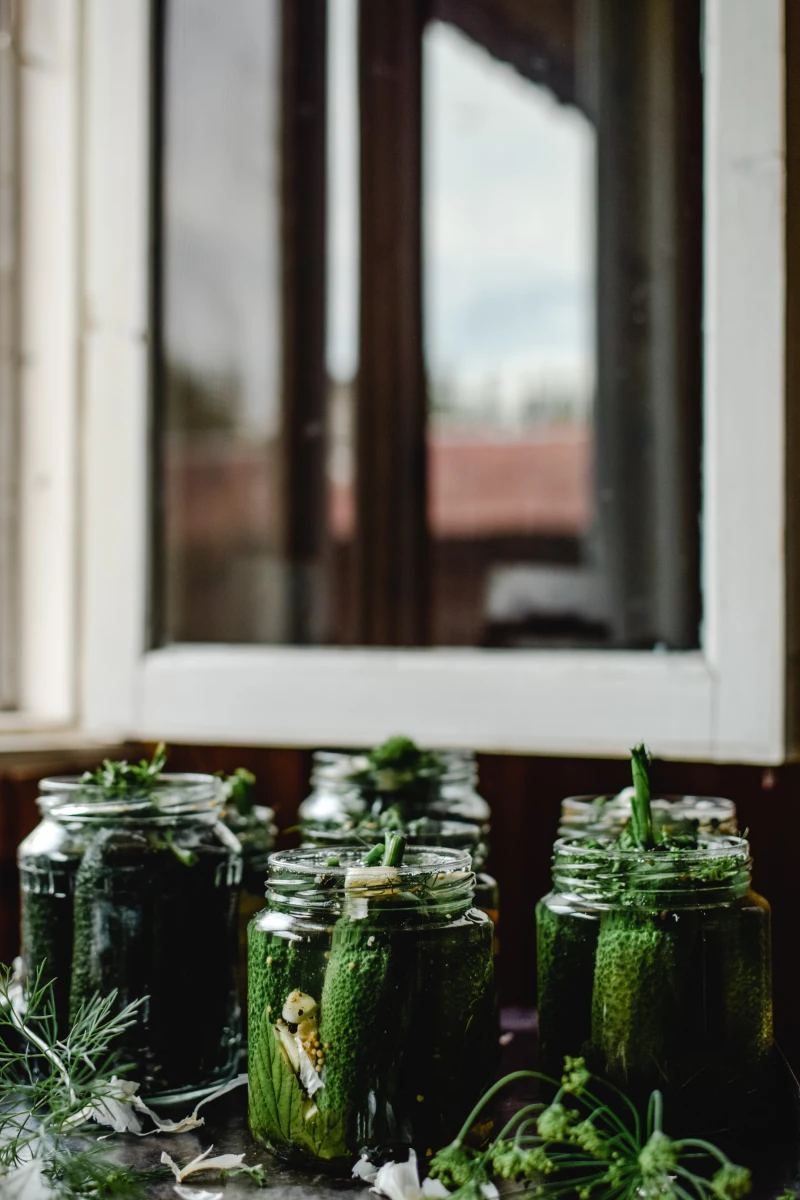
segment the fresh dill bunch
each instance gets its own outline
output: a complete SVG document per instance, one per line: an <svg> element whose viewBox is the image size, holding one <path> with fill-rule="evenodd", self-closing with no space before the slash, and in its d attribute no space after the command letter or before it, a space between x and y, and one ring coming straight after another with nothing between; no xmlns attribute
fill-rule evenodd
<svg viewBox="0 0 800 1200"><path fill-rule="evenodd" d="M43 982L44 963L24 991L7 966L0 966L0 1171L16 1167L28 1159L46 1156L48 1163L55 1162L65 1137L84 1120L84 1112L114 1093L115 1077L127 1069L113 1049L114 1040L135 1023L142 1000L134 1001L116 1013L117 992L104 997L95 996L81 1005L67 1036L59 1039L52 982Z"/></svg>
<svg viewBox="0 0 800 1200"><path fill-rule="evenodd" d="M240 766L229 776L223 778L223 787L226 803L232 803L240 816L249 816L254 808L254 787L256 783L256 776L246 768Z"/></svg>
<svg viewBox="0 0 800 1200"><path fill-rule="evenodd" d="M166 763L167 755L165 743L161 742L157 745L151 760L141 759L139 764L129 764L126 760L112 761L106 758L100 766L93 771L85 771L81 777L80 782L97 786L112 795L134 791L138 792L150 790L156 785Z"/></svg>
<svg viewBox="0 0 800 1200"><path fill-rule="evenodd" d="M538 1072L519 1071L505 1077L489 1089L470 1114L455 1141L432 1157L429 1174L454 1190L460 1200L480 1195L482 1187L497 1178L516 1181L545 1199L571 1195L581 1200L627 1200L630 1196L657 1197L661 1200L742 1200L751 1190L750 1170L732 1163L720 1149L698 1138L671 1139L663 1128L663 1101L660 1091L652 1092L645 1122L634 1105L617 1087L590 1074L582 1058L566 1058L560 1083ZM523 1078L540 1080L558 1089L551 1104L526 1104L505 1125L485 1150L479 1151L464 1143L468 1133L488 1102L507 1085Z"/></svg>

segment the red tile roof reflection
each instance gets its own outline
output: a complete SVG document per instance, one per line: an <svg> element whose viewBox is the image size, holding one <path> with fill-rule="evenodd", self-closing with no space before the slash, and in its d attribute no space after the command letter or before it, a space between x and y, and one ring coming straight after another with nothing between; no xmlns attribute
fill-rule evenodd
<svg viewBox="0 0 800 1200"><path fill-rule="evenodd" d="M513 438L434 434L429 443L429 510L432 535L439 538L460 538L498 534L542 533L579 534L585 531L591 518L591 437L586 427L571 426ZM275 541L278 492L276 485L278 461L275 445L222 439L207 439L192 442L168 441L166 449L166 505L169 541L199 546L231 542L269 544ZM353 489L349 484L331 484L331 526L336 537L345 538L352 533L354 517Z"/></svg>
<svg viewBox="0 0 800 1200"><path fill-rule="evenodd" d="M584 532L590 520L590 440L586 429L567 428L503 441L438 435L429 445L429 510L431 527L437 537L453 537L536 531L567 534Z"/></svg>

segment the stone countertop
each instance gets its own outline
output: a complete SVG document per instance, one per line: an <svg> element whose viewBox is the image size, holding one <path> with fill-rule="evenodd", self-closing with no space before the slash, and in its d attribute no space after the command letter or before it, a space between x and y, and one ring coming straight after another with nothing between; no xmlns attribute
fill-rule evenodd
<svg viewBox="0 0 800 1200"><path fill-rule="evenodd" d="M245 1086L203 1108L206 1124L198 1130L182 1135L154 1135L142 1138L127 1135L113 1138L120 1160L141 1169L158 1167L162 1150L166 1150L181 1167L213 1145L215 1154L243 1153L247 1165L262 1164L268 1177L265 1192L279 1193L281 1200L331 1200L345 1193L369 1195L363 1183L322 1174L311 1174L287 1166L253 1141L247 1127ZM748 1154L731 1154L754 1170L754 1187L749 1200L774 1200L788 1186L800 1184L800 1090L788 1066L783 1066L784 1110L791 1115L784 1130L776 1130L770 1144ZM500 1075L536 1065L535 1015L525 1010L505 1010L503 1024L505 1032ZM234 1178L220 1185L218 1173L206 1172L191 1176L183 1185L191 1192L222 1192L226 1200L251 1200L259 1191L258 1186L246 1177ZM527 1081L522 1081L523 1090L511 1088L497 1116L506 1119L521 1104L536 1098ZM174 1179L153 1184L148 1194L155 1200L175 1200Z"/></svg>

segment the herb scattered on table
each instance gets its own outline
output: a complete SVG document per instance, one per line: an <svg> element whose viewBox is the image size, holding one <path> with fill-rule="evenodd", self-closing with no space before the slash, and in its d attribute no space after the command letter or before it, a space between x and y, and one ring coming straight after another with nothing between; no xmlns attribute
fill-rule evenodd
<svg viewBox="0 0 800 1200"><path fill-rule="evenodd" d="M142 1000L137 1000L115 1013L116 995L96 997L82 1005L67 1035L59 1040L51 983L43 983L41 970L24 992L7 966L0 966L0 1181L12 1195L16 1177L32 1191L35 1178L41 1194L68 1196L134 1196L144 1193L146 1178L111 1161L96 1148L75 1151L65 1141L84 1120L85 1110L103 1106L118 1090L117 1072L125 1071L114 1052L113 1044L134 1022Z"/></svg>
<svg viewBox="0 0 800 1200"><path fill-rule="evenodd" d="M116 1013L117 994L95 997L83 1004L67 1034L58 1037L52 983L44 982L41 970L25 990L8 967L0 965L0 1197L65 1199L117 1197L132 1200L147 1197L153 1184L170 1176L164 1166L147 1171L130 1169L112 1159L105 1148L95 1144L76 1148L73 1140L91 1120L119 1132L177 1134L202 1126L198 1108L246 1081L241 1075L200 1102L191 1115L178 1121L161 1120L137 1097L138 1083L119 1077L129 1069L113 1046L134 1023L143 999L136 1000ZM260 1166L247 1167L241 1155L224 1155L203 1169L226 1169L229 1174L246 1174L262 1186L265 1180ZM155 1128L143 1132L139 1113L147 1114ZM182 1175L193 1173L185 1167Z"/></svg>
<svg viewBox="0 0 800 1200"><path fill-rule="evenodd" d="M579 1200L623 1200L630 1197L657 1197L662 1200L740 1200L751 1191L750 1170L732 1163L722 1151L703 1139L688 1137L673 1140L663 1129L663 1098L658 1090L652 1092L645 1122L632 1102L616 1087L590 1074L582 1058L567 1058L560 1084L539 1072L519 1071L505 1077L489 1089L467 1119L456 1140L433 1156L429 1173L465 1200L481 1200L482 1190L496 1178L512 1181L542 1197L576 1196ZM464 1142L486 1104L507 1085L521 1079L537 1079L558 1089L551 1104L526 1104L507 1123L485 1150L476 1150Z"/></svg>

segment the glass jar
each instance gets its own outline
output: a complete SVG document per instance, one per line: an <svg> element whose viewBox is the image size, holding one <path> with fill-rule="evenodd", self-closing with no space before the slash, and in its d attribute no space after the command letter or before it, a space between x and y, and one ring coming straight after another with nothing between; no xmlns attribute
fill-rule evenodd
<svg viewBox="0 0 800 1200"><path fill-rule="evenodd" d="M492 1076L496 1045L493 992L492 922L473 906L474 879L466 852L446 849L408 850L402 867L365 867L362 847L335 851L308 848L273 854L267 884L268 907L251 921L249 939L249 1117L252 1136L277 1153L308 1167L348 1170L363 1149L414 1146L421 1157L451 1140Z"/></svg>
<svg viewBox="0 0 800 1200"><path fill-rule="evenodd" d="M395 771L373 769L367 756L317 750L314 754L311 778L312 792L299 808L299 822L302 829L351 829L367 816L395 810L401 825L424 816L476 824L488 836L491 811L487 802L477 791L478 773L474 753L464 751L436 751L437 767L415 777L412 781L401 780Z"/></svg>
<svg viewBox="0 0 800 1200"><path fill-rule="evenodd" d="M477 825L428 817L422 817L401 827L392 825L391 830L403 833L410 847L443 847L468 851L475 876L474 901L475 907L485 912L493 921L496 935L499 916L499 887L496 880L484 869L488 852L481 828ZM371 846L384 839L386 830L377 819L368 816L359 824L343 830L304 828L301 832L303 844L336 850L345 846L351 846L357 840Z"/></svg>
<svg viewBox="0 0 800 1200"><path fill-rule="evenodd" d="M345 753L319 750L313 753L311 777L311 793L299 805L298 818L301 830L312 828L317 830L350 828L362 819L367 809L367 804L353 780L353 776L367 769L369 761L364 757Z"/></svg>
<svg viewBox="0 0 800 1200"><path fill-rule="evenodd" d="M255 804L245 813L240 812L234 803L227 803L222 812L222 821L238 840L242 851L242 876L238 910L239 984L239 996L242 1012L246 1014L247 980L247 932L250 920L264 905L264 881L267 873L269 856L274 849L277 832L274 809Z"/></svg>
<svg viewBox="0 0 800 1200"><path fill-rule="evenodd" d="M619 849L612 841L600 848L589 848L579 839L559 839L554 846L553 889L537 906L540 1047L544 1071L560 1076L564 1055L585 1055L593 1070L618 1084L643 1105L654 1087L673 1098L674 1121L695 1132L735 1127L758 1111L770 1087L773 1042L770 949L770 911L767 902L751 890L749 843L735 836L701 836L696 849L639 851Z"/></svg>
<svg viewBox="0 0 800 1200"><path fill-rule="evenodd" d="M737 807L731 800L717 797L668 795L651 799L651 808L654 830L667 832L672 836L695 833L715 833L736 835L738 831ZM630 820L633 788L626 788L616 795L584 795L565 798L561 805L559 837L590 837L617 836Z"/></svg>
<svg viewBox="0 0 800 1200"><path fill-rule="evenodd" d="M237 995L237 909L242 857L238 840L218 821L223 798L220 781L211 775L162 775L152 789L114 794L73 777L42 780L38 804L44 818L18 849L21 891L23 969L30 978L41 966L47 979L54 979L59 1029L66 1032L84 999L117 990L119 1006L146 996L135 1025L120 1039L119 1046L145 1096L164 1103L200 1094L234 1074L240 1041L240 1013Z"/></svg>

